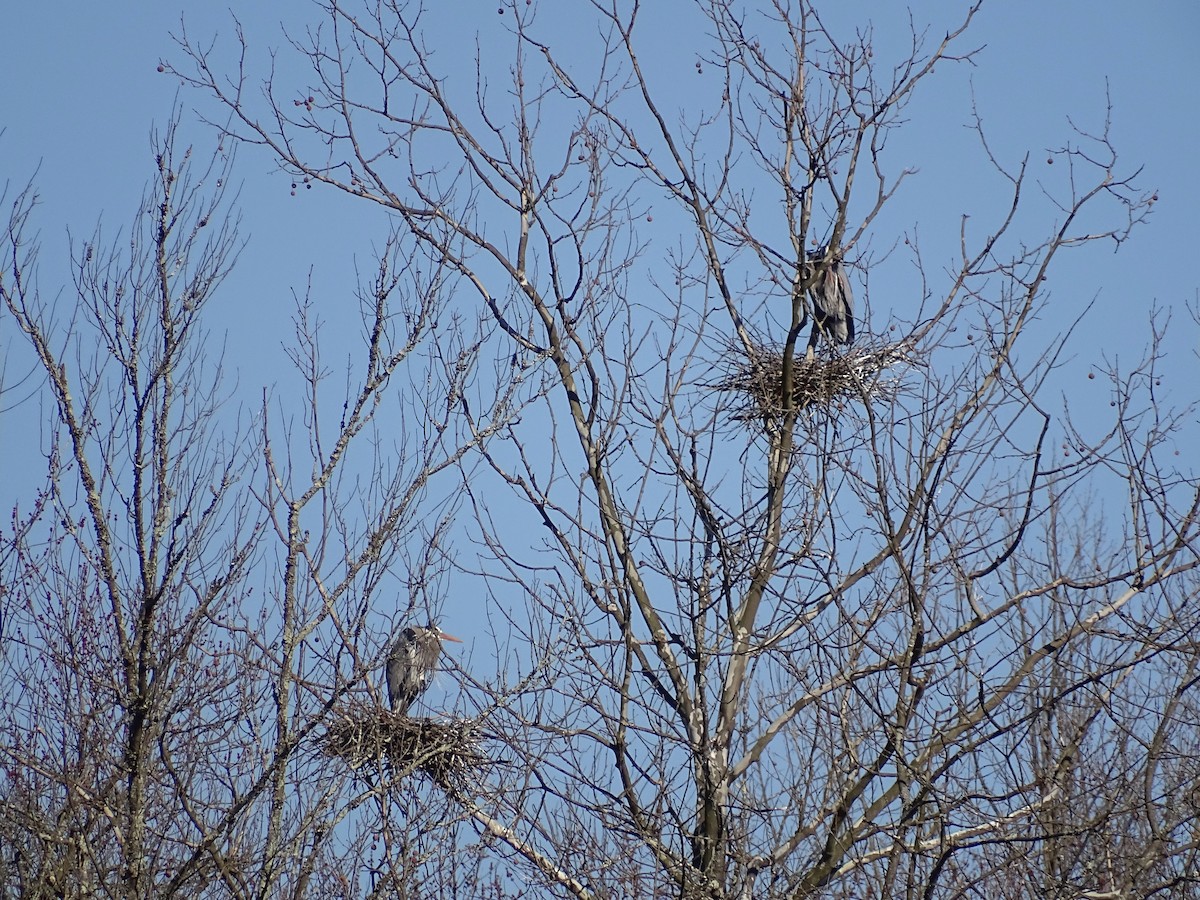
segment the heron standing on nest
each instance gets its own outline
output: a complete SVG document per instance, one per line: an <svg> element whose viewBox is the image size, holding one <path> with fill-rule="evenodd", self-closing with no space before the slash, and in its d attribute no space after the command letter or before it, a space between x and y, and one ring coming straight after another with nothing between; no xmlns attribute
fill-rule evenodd
<svg viewBox="0 0 1200 900"><path fill-rule="evenodd" d="M419 695L426 689L437 664L443 641L461 642L460 639L445 633L435 624L431 622L426 626L410 626L403 629L395 641L388 655L385 672L390 706L396 712L403 715Z"/></svg>
<svg viewBox="0 0 1200 900"><path fill-rule="evenodd" d="M808 354L810 358L819 339L823 334L831 343L849 345L854 339L853 296L848 277L840 257L830 253L828 246L807 253L808 275L815 269L815 276L810 286L810 295L813 303L814 323L808 346Z"/></svg>

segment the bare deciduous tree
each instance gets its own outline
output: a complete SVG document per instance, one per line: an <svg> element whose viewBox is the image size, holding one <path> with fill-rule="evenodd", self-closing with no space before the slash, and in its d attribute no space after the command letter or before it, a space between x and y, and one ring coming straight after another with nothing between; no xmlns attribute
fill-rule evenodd
<svg viewBox="0 0 1200 900"><path fill-rule="evenodd" d="M5 805L6 873L18 896L149 895L164 862L186 852L189 810L172 790L172 782L187 777L219 736L200 727L217 716L236 722L248 701L216 647L215 626L229 614L252 557L259 526L231 491L251 460L234 432L225 440L209 428L221 404L220 362L199 355L201 313L232 264L239 244L234 224L222 219L220 191L210 196L190 174L188 153L177 153L173 127L157 140L157 177L140 208L127 250L106 246L100 233L73 248L73 304L45 300L37 284L36 247L26 236L36 199L30 189L17 196L8 228L3 293L8 321L23 332L47 380L48 480L6 540L5 582L17 598L5 661ZM226 174L218 163L203 174L218 179Z"/></svg>
<svg viewBox="0 0 1200 900"><path fill-rule="evenodd" d="M360 363L347 365L345 386L332 402L311 303L299 307L291 353L302 390L300 406L267 395L254 418L238 412L203 324L205 309L232 266L240 243L222 197L232 163L220 154L199 173L174 124L155 139L157 175L125 243L96 236L73 250L73 289L47 297L38 286L37 243L29 233L36 198L31 188L16 196L8 226L2 291L7 322L19 328L46 377L47 478L2 536L5 616L3 758L0 879L6 896L342 896L373 865L379 814L388 792L325 758L319 737L340 718L379 703L374 678L393 618L438 602L439 542L454 512L453 493L433 486L510 415L511 390L473 408L496 419L469 432L456 418L478 354L465 316L445 339L432 334L445 297L445 265L387 243L374 278L358 292L366 337ZM437 841L443 815L436 805L427 840ZM275 426L299 418L304 428ZM410 816L428 807L412 800Z"/></svg>
<svg viewBox="0 0 1200 900"><path fill-rule="evenodd" d="M1147 357L1132 369L1094 365L1111 401L1107 420L1055 397L1055 370L1073 335L1046 283L1064 254L1123 244L1154 201L1117 158L1108 126L1072 133L1036 200L1026 165L993 152L979 116L980 170L1008 185L1006 203L963 220L959 256L947 274L927 264L915 235L876 235L917 161L895 157L893 138L932 72L977 58L968 38L979 3L933 42L916 32L902 57L887 60L868 29L842 34L810 2L680 7L705 37L693 64L719 87L684 103L641 54L662 52L638 2L587 4L587 47L557 46L548 6L502 3L503 40L479 41L470 85L441 70L435 22L418 5L323 3L324 23L290 45L313 68L301 85L278 54L260 85L243 38L232 73L212 45L181 38L188 65L163 65L222 107L223 138L268 150L289 174L385 208L400 224L366 301L366 359L341 413L326 416L312 310L302 309L295 355L311 411L301 431L276 433L264 404L254 510L222 548L254 547L271 602L262 622L219 623L258 678L256 693L224 698L269 738L220 793L201 812L182 802L166 811L193 877L231 892L354 896L799 897L1200 897L1195 611L1200 481L1172 452L1176 431L1195 414L1157 406L1158 320L1150 319ZM423 783L380 768L375 782L311 755L318 727L352 708L383 648L367 631L367 603L401 570L419 591L433 571L487 585L501 669L464 671L490 761L475 777ZM810 289L840 259L860 286L860 348L808 347ZM396 271L414 272L413 298L458 289L455 320L416 302L401 333L388 299ZM394 406L381 388L399 382L426 390L420 407ZM359 438L383 420L418 439L391 446ZM6 280L8 306L32 335L44 330ZM372 446L370 489L352 484L357 446ZM888 273L890 321L871 300L880 272ZM410 351L428 339L435 368L422 379ZM97 783L63 766L45 775L51 785ZM418 503L438 511L427 533L412 523ZM118 798L129 807L134 766L124 762ZM456 487L438 501L428 491L443 473ZM449 546L468 539L480 550L470 561Z"/></svg>

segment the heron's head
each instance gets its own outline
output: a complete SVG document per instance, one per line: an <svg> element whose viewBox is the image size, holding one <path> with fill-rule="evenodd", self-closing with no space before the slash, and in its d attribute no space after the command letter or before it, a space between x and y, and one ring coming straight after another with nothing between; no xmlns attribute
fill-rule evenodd
<svg viewBox="0 0 1200 900"><path fill-rule="evenodd" d="M426 627L426 631L441 640L459 643L463 642L462 640L449 634L444 631L435 623L431 621Z"/></svg>

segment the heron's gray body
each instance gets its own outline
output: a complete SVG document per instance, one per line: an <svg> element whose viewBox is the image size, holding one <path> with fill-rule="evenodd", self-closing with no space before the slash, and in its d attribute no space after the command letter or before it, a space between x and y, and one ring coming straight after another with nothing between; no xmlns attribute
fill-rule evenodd
<svg viewBox="0 0 1200 900"><path fill-rule="evenodd" d="M459 641L441 631L431 622L428 626L410 626L403 629L395 641L388 655L385 671L389 704L395 712L406 714L409 707L427 687L435 671L443 639Z"/></svg>
<svg viewBox="0 0 1200 900"><path fill-rule="evenodd" d="M854 340L853 295L848 276L839 257L827 258L827 251L822 249L808 253L809 266L818 266L810 291L814 316L814 330L810 345L814 345L819 335L825 335L832 343L849 344Z"/></svg>

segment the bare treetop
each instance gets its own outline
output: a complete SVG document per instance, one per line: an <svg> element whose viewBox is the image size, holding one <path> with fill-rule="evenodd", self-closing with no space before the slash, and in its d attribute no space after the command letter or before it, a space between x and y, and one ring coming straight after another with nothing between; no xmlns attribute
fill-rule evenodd
<svg viewBox="0 0 1200 900"><path fill-rule="evenodd" d="M294 355L301 419L282 395L262 404L251 487L253 558L267 567L273 607L258 626L229 625L259 693L241 701L265 737L259 760L227 785L207 771L204 815L167 763L160 772L180 828L190 878L215 871L228 892L414 896L736 897L1193 896L1196 859L1195 599L1200 481L1188 462L1170 456L1172 427L1195 412L1156 408L1157 334L1138 365L1095 369L1112 393L1102 433L1086 398L1054 393L1056 371L1076 340L1046 282L1066 254L1120 248L1154 203L1115 150L1108 120L1071 132L1035 184L1029 157L994 150L980 110L968 111L981 174L1006 187L1001 207L953 213L958 245L928 260L917 225L947 208L906 205L921 151L899 139L930 80L989 63L971 34L981 2L934 28L911 22L903 42L809 3L671 4L669 13L634 2L565 7L503 1L489 26L409 3L320 4L323 20L273 54L237 33L232 49L184 34L167 70L185 83L219 133L303 183L386 209L395 221L376 281L361 291L364 343L332 415L318 332L302 306ZM390 721L372 675L386 664L389 701L406 712L440 651L439 631L410 630L393 643L376 629L393 580L404 580L415 608L461 596L478 650L458 666L460 718ZM8 294L9 309L36 343L41 326ZM697 71L693 92L671 66Z"/></svg>

